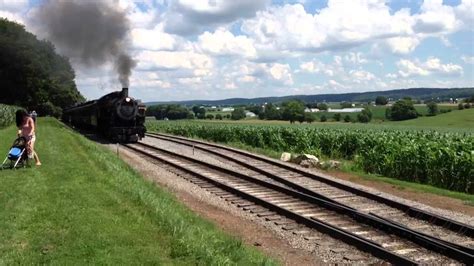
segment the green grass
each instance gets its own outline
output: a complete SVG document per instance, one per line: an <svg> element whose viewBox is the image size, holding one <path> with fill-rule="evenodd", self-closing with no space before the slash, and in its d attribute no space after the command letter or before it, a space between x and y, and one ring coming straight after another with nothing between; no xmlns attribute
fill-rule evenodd
<svg viewBox="0 0 474 266"><path fill-rule="evenodd" d="M37 167L0 171L0 264L115 264L190 264L194 265L223 264L274 264L272 260L268 259L252 248L247 247L239 240L226 235L213 225L194 214L168 193L142 178L112 152L71 131L54 119L40 119L38 123L38 132L37 149L44 165ZM15 127L0 130L0 150L6 153L15 137Z"/></svg>
<svg viewBox="0 0 474 266"><path fill-rule="evenodd" d="M458 110L443 114L439 114L435 116L428 116L422 117L412 120L408 120L397 122L395 124L402 126L406 126L432 128L444 127L453 128L469 128L474 132L474 108L470 109Z"/></svg>

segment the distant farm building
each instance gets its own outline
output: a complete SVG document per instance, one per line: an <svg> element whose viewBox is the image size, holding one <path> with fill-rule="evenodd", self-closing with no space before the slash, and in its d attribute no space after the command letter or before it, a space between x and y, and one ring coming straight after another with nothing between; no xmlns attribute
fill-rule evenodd
<svg viewBox="0 0 474 266"><path fill-rule="evenodd" d="M252 118L257 116L256 115L256 114L252 112L248 111L245 112L246 117Z"/></svg>
<svg viewBox="0 0 474 266"><path fill-rule="evenodd" d="M234 108L232 107L226 107L222 108L222 111L225 112L230 112L234 111Z"/></svg>
<svg viewBox="0 0 474 266"><path fill-rule="evenodd" d="M350 108L336 109L328 108L328 110L326 111L333 113L353 113L360 112L365 108Z"/></svg>
<svg viewBox="0 0 474 266"><path fill-rule="evenodd" d="M320 110L317 108L305 108L304 112L309 113L319 112Z"/></svg>

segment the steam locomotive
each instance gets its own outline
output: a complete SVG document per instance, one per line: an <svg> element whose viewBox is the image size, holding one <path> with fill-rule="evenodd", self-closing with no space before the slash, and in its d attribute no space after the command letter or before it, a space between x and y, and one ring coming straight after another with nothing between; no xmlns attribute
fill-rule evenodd
<svg viewBox="0 0 474 266"><path fill-rule="evenodd" d="M145 114L146 106L139 101L128 96L128 88L123 88L122 91L118 91L110 93L98 99L79 104L63 111L63 121L81 129L90 129L99 133L115 142L135 142L144 137L146 130L144 125L145 119Z"/></svg>

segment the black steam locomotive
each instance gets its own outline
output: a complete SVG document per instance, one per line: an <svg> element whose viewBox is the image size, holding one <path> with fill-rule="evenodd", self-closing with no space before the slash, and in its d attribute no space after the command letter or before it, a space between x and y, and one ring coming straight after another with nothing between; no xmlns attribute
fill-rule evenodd
<svg viewBox="0 0 474 266"><path fill-rule="evenodd" d="M110 93L96 100L89 101L64 110L63 113L63 121L72 125L78 128L87 129L91 129L114 141L121 142L135 142L144 137L146 130L144 125L145 119L145 114L146 106L139 101L128 96L128 88L123 88L122 91L118 91Z"/></svg>

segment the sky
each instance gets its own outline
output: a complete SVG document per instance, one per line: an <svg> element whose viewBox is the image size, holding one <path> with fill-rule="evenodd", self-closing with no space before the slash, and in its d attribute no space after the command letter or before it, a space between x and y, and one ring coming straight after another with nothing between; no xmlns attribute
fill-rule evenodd
<svg viewBox="0 0 474 266"><path fill-rule="evenodd" d="M132 1L118 0L105 0L112 6L125 12L130 23L130 30L127 37L129 52L137 63L130 80L130 95L145 101L163 101L201 99L220 99L238 97L248 98L252 97L372 91L421 87L474 87L474 0L327 0L151 0ZM71 58L76 74L76 84L81 93L88 99L94 99L108 92L121 89L112 65L85 66ZM0 16L24 24L27 29L41 38L45 35L35 25L31 18L37 9L44 4L44 0L0 0Z"/></svg>

